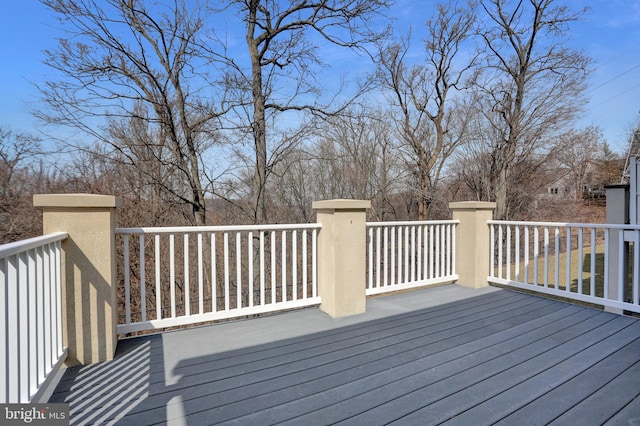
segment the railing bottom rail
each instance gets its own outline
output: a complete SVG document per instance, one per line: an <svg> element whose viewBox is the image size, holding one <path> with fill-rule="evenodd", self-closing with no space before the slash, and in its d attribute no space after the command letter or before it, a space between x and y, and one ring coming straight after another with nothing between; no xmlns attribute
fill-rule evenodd
<svg viewBox="0 0 640 426"><path fill-rule="evenodd" d="M197 324L207 322L238 318L254 315L315 306L319 305L322 300L318 297L301 300L282 302L271 305L265 305L235 309L231 309L227 311L213 312L201 314L192 314L188 316L182 316L157 320L149 320L141 322L136 322L128 324L121 324L117 325L117 333L120 334L132 333L142 331Z"/></svg>
<svg viewBox="0 0 640 426"><path fill-rule="evenodd" d="M400 284L399 284L368 288L366 290L366 295L370 296L393 292L409 290L432 286L437 286L456 282L459 278L457 274L452 274L454 275L445 276L433 279L428 279Z"/></svg>
<svg viewBox="0 0 640 426"><path fill-rule="evenodd" d="M540 293L568 300L575 300L581 302L599 306L617 309L640 314L640 306L627 302L622 302L608 299L604 299L600 297L594 297L587 295L550 288L539 285L535 286L530 284L500 279L493 277L487 277L488 281L495 284L519 289L536 293Z"/></svg>

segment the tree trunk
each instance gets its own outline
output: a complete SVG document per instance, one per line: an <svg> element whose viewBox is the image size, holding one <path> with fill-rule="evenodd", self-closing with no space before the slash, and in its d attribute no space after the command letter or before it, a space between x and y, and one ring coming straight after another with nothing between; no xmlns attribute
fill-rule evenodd
<svg viewBox="0 0 640 426"><path fill-rule="evenodd" d="M508 189L508 165L505 164L499 172L495 188L495 199L496 205L495 216L496 220L508 220L508 209L507 205Z"/></svg>
<svg viewBox="0 0 640 426"><path fill-rule="evenodd" d="M267 154L265 106L263 93L262 70L260 62L260 55L258 49L258 40L255 39L255 28L257 15L257 11L259 4L259 0L252 0L250 3L249 18L246 39L249 50L251 62L252 93L254 110L252 126L252 130L255 149L255 170L252 185L252 201L254 212L254 222L258 224L266 222L266 213L265 190L267 167Z"/></svg>
<svg viewBox="0 0 640 426"><path fill-rule="evenodd" d="M202 189L194 188L192 192L193 201L192 202L192 212L197 226L201 226L206 225L206 208L205 204L204 195Z"/></svg>
<svg viewBox="0 0 640 426"><path fill-rule="evenodd" d="M428 172L423 168L425 167L420 167L419 174L419 189L420 193L418 203L418 220L422 221L427 219L428 215L429 203L427 193L429 189L428 184Z"/></svg>

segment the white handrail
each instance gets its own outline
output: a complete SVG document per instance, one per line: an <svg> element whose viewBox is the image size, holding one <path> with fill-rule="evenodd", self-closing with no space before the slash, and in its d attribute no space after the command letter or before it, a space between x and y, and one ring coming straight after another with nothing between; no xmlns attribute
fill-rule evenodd
<svg viewBox="0 0 640 426"><path fill-rule="evenodd" d="M492 262L488 279L490 282L595 304L614 309L640 312L640 225L511 221L490 220ZM633 254L629 262L625 262L626 253Z"/></svg>
<svg viewBox="0 0 640 426"><path fill-rule="evenodd" d="M368 258L368 274L366 294L371 295L413 288L452 282L458 279L455 269L455 230L459 220L442 220L438 221L405 221L383 222L367 222L368 234L367 254Z"/></svg>
<svg viewBox="0 0 640 426"><path fill-rule="evenodd" d="M574 228L584 228L607 229L640 230L640 225L620 224L609 224L587 223L576 223L554 222L545 222L523 221L510 221L490 220L486 222L490 225L505 225L526 226L551 227Z"/></svg>
<svg viewBox="0 0 640 426"><path fill-rule="evenodd" d="M320 304L317 289L317 234L321 228L321 224L285 224L278 225L205 226L187 227L118 228L116 232L123 240L124 251L121 264L124 271L123 287L120 292L124 300L125 310L117 327L120 334L263 313Z"/></svg>
<svg viewBox="0 0 640 426"><path fill-rule="evenodd" d="M309 223L305 224L275 224L253 225L234 225L212 226L169 227L143 227L121 228L116 228L116 234L149 234L178 233L186 232L193 233L198 233L236 231L253 231L282 230L307 229L320 229L323 225L316 223Z"/></svg>
<svg viewBox="0 0 640 426"><path fill-rule="evenodd" d="M444 224L458 224L461 222L458 220L433 220L431 221L394 221L372 222L366 222L366 225L370 227L375 226L417 226L421 225Z"/></svg>
<svg viewBox="0 0 640 426"><path fill-rule="evenodd" d="M62 334L62 283L61 279L62 265L61 242L69 237L67 233L61 232L39 237L0 246L0 308L4 310L0 318L0 388L0 403L18 403L37 402L40 396L46 389L66 358L67 350L63 347Z"/></svg>
<svg viewBox="0 0 640 426"><path fill-rule="evenodd" d="M6 258L13 255L31 250L45 245L51 243L64 240L64 239L68 238L68 233L64 232L57 232L46 235L0 245L0 259Z"/></svg>

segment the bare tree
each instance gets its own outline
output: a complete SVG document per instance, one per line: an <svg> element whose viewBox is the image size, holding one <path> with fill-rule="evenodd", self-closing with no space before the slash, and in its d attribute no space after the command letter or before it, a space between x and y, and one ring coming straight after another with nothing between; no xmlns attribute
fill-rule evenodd
<svg viewBox="0 0 640 426"><path fill-rule="evenodd" d="M603 137L601 129L594 127L588 127L580 130L573 129L561 135L560 140L561 147L556 158L560 165L566 168L575 188L575 200L579 200L583 198L585 185L588 183L588 175L595 167L595 160L597 160L601 153L599 148Z"/></svg>
<svg viewBox="0 0 640 426"><path fill-rule="evenodd" d="M486 119L486 123L496 137L491 143L491 189L497 205L496 218L506 219L511 216L509 198L513 182L511 176L518 158L525 162L540 153L539 147L574 119L584 102L581 96L588 72L589 60L582 52L570 49L563 44L569 25L579 19L581 15L573 12L555 0L523 0L515 2L504 0L485 0L480 3L487 19L486 27L480 33L486 47L484 85L484 103L480 108Z"/></svg>
<svg viewBox="0 0 640 426"><path fill-rule="evenodd" d="M41 187L42 179L38 179L43 176L41 160L43 152L38 139L28 134L10 131L0 128L0 243L6 243L37 235L41 232L40 217L35 214L32 204L32 194Z"/></svg>
<svg viewBox="0 0 640 426"><path fill-rule="evenodd" d="M325 168L325 175L323 181L331 184L318 198L345 198L368 199L372 201L372 216L377 218L394 217L392 201L392 194L403 191L406 173L397 150L397 142L393 133L392 124L384 109L367 111L356 111L352 108L349 114L342 117L332 117L321 130L320 141L315 151L315 158L317 162L317 168Z"/></svg>
<svg viewBox="0 0 640 426"><path fill-rule="evenodd" d="M279 220L307 222L314 219L311 209L311 203L317 200L335 198L346 198L367 199L372 201L371 217L378 220L397 218L394 196L403 190L406 172L402 162L397 152L397 145L388 116L383 110L367 110L351 108L340 116L329 117L318 126L313 143L298 148L284 161L273 170L274 177L269 185L269 191L277 202L270 205L270 216Z"/></svg>
<svg viewBox="0 0 640 426"><path fill-rule="evenodd" d="M475 21L474 6L462 7L450 4L438 4L435 16L427 21L427 36L425 43L426 65L412 65L408 63L407 56L410 47L407 41L392 44L380 49L379 74L384 86L391 92L391 104L398 114L397 126L400 137L409 149L412 166L416 177L419 194L418 203L418 217L421 221L427 218L440 174L446 160L465 137L461 132L454 131L453 125L464 125L455 103L455 92L462 90L476 63L475 55L462 60L461 53L466 41L470 38Z"/></svg>
<svg viewBox="0 0 640 426"><path fill-rule="evenodd" d="M318 45L320 41L352 49L360 49L368 43L379 39L385 32L372 30L371 19L382 11L390 4L390 0L325 0L317 1L297 0L289 2L274 0L232 0L228 3L238 11L246 25L246 39L250 67L247 71L235 62L237 76L232 80L245 82L251 94L249 109L243 111L248 123L247 128L253 143L253 173L251 185L253 218L256 223L264 222L267 216L265 191L268 178L278 154L283 154L295 146L291 139L272 142L277 148L276 152L269 152L270 135L268 125L277 113L303 111L323 115L341 110L330 102L321 103L314 68L324 65Z"/></svg>
<svg viewBox="0 0 640 426"><path fill-rule="evenodd" d="M501 127L492 125L492 107L491 98L474 97L468 104L471 109L467 135L468 141L455 153L451 169L453 176L452 181L459 185L456 189L456 200L471 197L479 201L495 200L495 185L496 147L502 139L503 134ZM562 133L545 137L523 139L510 163L508 204L511 214L521 220L535 217L540 211L536 202L537 195L546 192L548 185L557 178L558 158L563 155Z"/></svg>
<svg viewBox="0 0 640 426"><path fill-rule="evenodd" d="M212 54L205 46L202 10L180 0L152 6L142 0L41 0L44 4L57 13L67 30L68 38L60 38L58 48L45 52L45 63L57 71L58 75L45 83L40 89L47 106L36 114L51 124L75 127L98 141L105 143L133 166L140 164L140 156L150 156L167 165L180 185L169 187L161 180L152 181L191 208L193 221L198 224L205 224L205 187L201 181L202 169L201 153L211 141L211 129L216 127L215 121L227 107L218 90L220 86L211 82ZM148 128L144 138L120 131L118 120ZM104 131L104 117L110 119L111 131ZM90 150L93 142L80 148Z"/></svg>

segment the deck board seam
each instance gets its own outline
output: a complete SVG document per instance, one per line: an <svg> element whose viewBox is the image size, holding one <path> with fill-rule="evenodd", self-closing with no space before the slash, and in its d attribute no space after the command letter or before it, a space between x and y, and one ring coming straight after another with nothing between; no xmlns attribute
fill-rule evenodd
<svg viewBox="0 0 640 426"><path fill-rule="evenodd" d="M208 394L207 396L203 396L194 398L193 399L207 398L213 395L214 394ZM221 393L228 392L234 390L234 389L228 389L224 391L215 392L219 394ZM242 386L238 386L236 389L242 389ZM571 309L570 304L569 306L568 304L567 309ZM553 303L549 305L551 305L555 306L557 304ZM264 381L272 380L273 379L268 379ZM184 404L187 401L183 401ZM336 361L332 362L335 363L335 362Z"/></svg>
<svg viewBox="0 0 640 426"><path fill-rule="evenodd" d="M368 390L358 395L357 396L365 394L370 392L370 390ZM461 358L467 357L470 355L466 354L460 357ZM390 384L388 383L387 383L383 386L387 386ZM398 381L403 380L405 379L398 379ZM430 366L430 368L434 368L434 366ZM431 384L436 383L438 382L434 382ZM523 346L527 346L529 345L525 345ZM477 364L480 365L482 364ZM541 327L543 327L542 325ZM449 362L448 360L447 362ZM443 380L445 380L444 378Z"/></svg>

